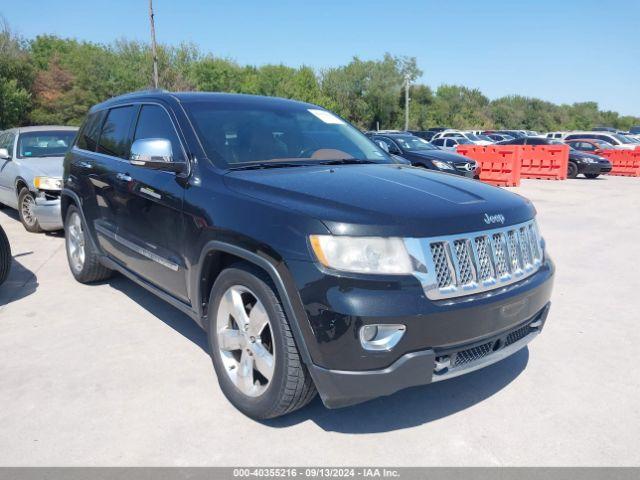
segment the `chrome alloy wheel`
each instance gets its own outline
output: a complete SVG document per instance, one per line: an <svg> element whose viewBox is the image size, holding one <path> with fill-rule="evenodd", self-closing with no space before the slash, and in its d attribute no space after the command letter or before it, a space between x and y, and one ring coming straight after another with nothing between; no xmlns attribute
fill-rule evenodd
<svg viewBox="0 0 640 480"><path fill-rule="evenodd" d="M37 220L34 210L36 205L34 197L30 194L28 194L22 199L21 210L21 214L24 221L29 227L33 227L36 224Z"/></svg>
<svg viewBox="0 0 640 480"><path fill-rule="evenodd" d="M274 374L275 360L275 348L270 320L263 305L253 292L244 286L234 285L227 289L219 303L216 319L216 329L218 348L225 371L235 386L244 394L251 397L258 397L265 392Z"/></svg>
<svg viewBox="0 0 640 480"><path fill-rule="evenodd" d="M77 212L71 213L67 227L68 232L67 239L67 250L71 265L76 272L79 272L83 270L85 259L85 237L80 216Z"/></svg>

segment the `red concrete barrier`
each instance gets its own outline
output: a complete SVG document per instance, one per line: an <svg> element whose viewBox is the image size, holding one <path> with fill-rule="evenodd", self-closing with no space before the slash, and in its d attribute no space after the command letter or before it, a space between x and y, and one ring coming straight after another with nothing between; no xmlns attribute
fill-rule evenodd
<svg viewBox="0 0 640 480"><path fill-rule="evenodd" d="M609 175L626 176L640 177L640 149L636 148L635 150L603 150L600 155L608 159L612 164L612 169Z"/></svg>
<svg viewBox="0 0 640 480"><path fill-rule="evenodd" d="M518 147L521 149L520 157L522 165L521 170L521 178L537 179L562 180L567 179L569 155L569 145L544 145L532 146L526 145Z"/></svg>
<svg viewBox="0 0 640 480"><path fill-rule="evenodd" d="M480 166L479 178L483 182L498 186L520 186L520 173L521 169L520 152L519 147L507 145L503 146L495 145L485 147L472 145L458 145L456 151L460 154L477 161Z"/></svg>

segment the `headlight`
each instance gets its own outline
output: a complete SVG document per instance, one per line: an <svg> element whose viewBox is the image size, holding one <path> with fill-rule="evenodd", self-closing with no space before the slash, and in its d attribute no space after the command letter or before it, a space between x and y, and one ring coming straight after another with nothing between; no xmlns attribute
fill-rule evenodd
<svg viewBox="0 0 640 480"><path fill-rule="evenodd" d="M598 163L598 161L590 158L584 158L581 160L585 163L591 164Z"/></svg>
<svg viewBox="0 0 640 480"><path fill-rule="evenodd" d="M381 237L356 237L321 235L311 235L310 242L314 253L318 261L326 267L346 272L399 275L411 274L413 270L411 261L403 240L396 237L385 238Z"/></svg>
<svg viewBox="0 0 640 480"><path fill-rule="evenodd" d="M442 170L454 170L454 168L449 164L445 162L437 160L432 160L433 165Z"/></svg>
<svg viewBox="0 0 640 480"><path fill-rule="evenodd" d="M36 189L43 190L62 190L62 179L58 178L46 177L42 176L34 177L34 185Z"/></svg>

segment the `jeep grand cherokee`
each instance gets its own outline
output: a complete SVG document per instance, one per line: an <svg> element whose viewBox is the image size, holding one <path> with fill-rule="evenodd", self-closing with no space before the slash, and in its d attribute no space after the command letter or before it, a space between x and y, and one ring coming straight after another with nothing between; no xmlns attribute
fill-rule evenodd
<svg viewBox="0 0 640 480"><path fill-rule="evenodd" d="M521 349L541 331L547 317L554 269L535 221L535 209L528 200L504 190L461 177L393 163L386 152L345 121L319 106L283 99L241 95L149 91L117 97L92 108L65 160L62 205L68 258L72 275L83 284L104 279L116 270L192 317L208 334L209 349L222 391L237 408L254 419L280 416L306 405L318 392L327 408L350 405L408 387L447 379L489 365Z"/></svg>

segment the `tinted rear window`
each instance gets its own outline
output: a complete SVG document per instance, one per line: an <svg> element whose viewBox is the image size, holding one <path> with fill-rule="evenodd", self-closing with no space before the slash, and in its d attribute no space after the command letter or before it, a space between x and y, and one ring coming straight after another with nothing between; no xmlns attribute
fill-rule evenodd
<svg viewBox="0 0 640 480"><path fill-rule="evenodd" d="M77 138L76 145L78 148L90 151L95 151L97 146L100 130L106 111L100 111L89 114Z"/></svg>
<svg viewBox="0 0 640 480"><path fill-rule="evenodd" d="M128 155L130 147L130 134L131 126L137 107L132 106L114 108L110 110L104 123L100 137L97 152L126 159Z"/></svg>

